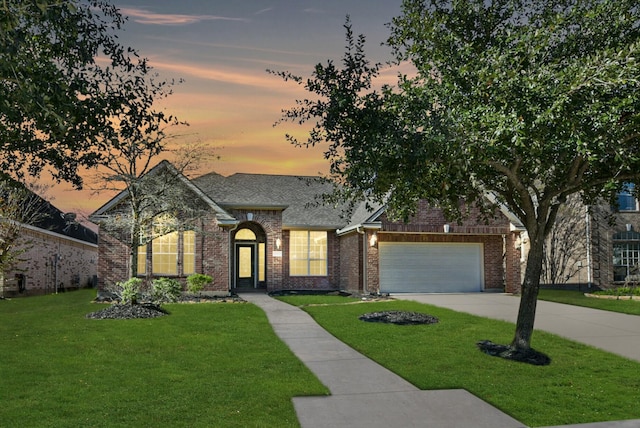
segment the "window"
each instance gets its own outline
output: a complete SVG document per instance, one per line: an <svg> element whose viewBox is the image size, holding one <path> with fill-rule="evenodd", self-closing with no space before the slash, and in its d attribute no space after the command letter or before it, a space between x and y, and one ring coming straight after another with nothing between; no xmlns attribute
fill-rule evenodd
<svg viewBox="0 0 640 428"><path fill-rule="evenodd" d="M263 282L266 280L266 247L265 243L259 243L258 246L258 281Z"/></svg>
<svg viewBox="0 0 640 428"><path fill-rule="evenodd" d="M295 276L327 276L327 231L291 231L290 236L290 253L289 257L290 265L290 275Z"/></svg>
<svg viewBox="0 0 640 428"><path fill-rule="evenodd" d="M183 246L182 250L183 262L183 275L189 275L195 273L195 231L186 231L182 233L183 239Z"/></svg>
<svg viewBox="0 0 640 428"><path fill-rule="evenodd" d="M147 247L146 245L142 245L138 247L137 271L138 275L145 274L146 274L146 259Z"/></svg>
<svg viewBox="0 0 640 428"><path fill-rule="evenodd" d="M631 183L625 183L623 190L618 195L618 209L621 211L639 211L638 202L634 196L635 184Z"/></svg>
<svg viewBox="0 0 640 428"><path fill-rule="evenodd" d="M185 231L183 232L172 232L158 237L153 240L150 245L151 251L151 273L155 275L177 275L181 274L188 275L195 273L195 231ZM147 245L142 245L138 247L138 275L142 275L146 274ZM182 262L182 272L179 272L178 267L179 260ZM181 247L182 251L179 253L179 247L180 240L182 240Z"/></svg>
<svg viewBox="0 0 640 428"><path fill-rule="evenodd" d="M640 233L633 231L616 233L613 238L613 255L614 281L624 281L628 275L637 274L640 262Z"/></svg>
<svg viewBox="0 0 640 428"><path fill-rule="evenodd" d="M178 249L178 232L173 232L154 239L152 242L152 272L156 274L177 275Z"/></svg>

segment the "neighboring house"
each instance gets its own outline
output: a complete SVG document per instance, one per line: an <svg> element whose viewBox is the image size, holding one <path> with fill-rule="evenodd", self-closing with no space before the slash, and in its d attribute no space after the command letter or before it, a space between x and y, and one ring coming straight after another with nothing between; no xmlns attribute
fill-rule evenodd
<svg viewBox="0 0 640 428"><path fill-rule="evenodd" d="M4 273L4 279L0 274L0 296L6 297L47 294L90 286L94 285L97 274L97 234L86 227L76 222L74 214L65 214L45 200L40 200L39 207L41 214L35 224L22 224L20 242L28 250L18 256L20 260L14 268Z"/></svg>
<svg viewBox="0 0 640 428"><path fill-rule="evenodd" d="M588 218L588 225L585 229L586 238L590 244L589 258L584 263L591 285L600 288L608 288L625 283L626 276L639 274L640 262L640 206L638 200L632 195L634 184L628 184L628 190L619 194L617 207L613 208L607 205L590 207Z"/></svg>
<svg viewBox="0 0 640 428"><path fill-rule="evenodd" d="M167 233L138 248L138 272L141 277L174 277L183 279L193 272L212 275L214 282L206 291L224 294L241 290L346 290L364 293L411 292L444 292L517 291L520 286L520 264L519 235L523 227L500 211L489 224L479 223L472 217L461 224L448 223L440 210L420 202L418 214L407 223L389 221L382 206L368 212L362 202L347 219L341 208L319 203L317 197L331 191L331 185L311 177L253 174L237 174L227 177L211 173L191 180L182 177L181 184L186 192L209 209L209 214L201 218L199 227L186 226L180 230ZM128 278L130 256L125 244L127 237L116 238L101 227L99 237L99 257L98 280L100 288ZM119 205L128 195L123 191L90 217L97 220L117 214Z"/></svg>
<svg viewBox="0 0 640 428"><path fill-rule="evenodd" d="M568 261L560 275L561 283L548 283L543 285L578 287L585 291L592 289L606 289L624 284L627 277L640 274L640 206L638 201L633 195L634 185L630 183L625 191L618 195L617 207L613 207L605 202L595 205L587 206L576 203L569 218L559 218L554 228L563 230L560 236L566 238L561 242L556 244L556 257L568 256ZM528 250L528 241L526 233L522 234L524 256ZM569 233L572 239L567 239ZM579 198L576 194L573 198Z"/></svg>

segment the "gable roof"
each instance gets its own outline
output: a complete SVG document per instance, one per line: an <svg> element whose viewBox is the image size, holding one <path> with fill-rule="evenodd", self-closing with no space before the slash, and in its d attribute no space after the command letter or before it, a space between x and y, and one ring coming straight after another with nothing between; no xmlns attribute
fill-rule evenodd
<svg viewBox="0 0 640 428"><path fill-rule="evenodd" d="M201 198L215 213L218 220L222 225L227 224L235 224L236 222L234 218L219 206L182 174L176 170L170 162L163 160L146 173L147 175L154 174L159 174L163 170L167 170L179 179L182 184ZM124 189L113 198L99 208L88 217L98 220L121 202L127 198L129 194L128 190Z"/></svg>
<svg viewBox="0 0 640 428"><path fill-rule="evenodd" d="M25 185L8 177L2 178L11 185L29 193L28 199L32 201L23 201L24 204L31 204L37 213L33 221L29 221L26 226L43 231L53 233L88 243L93 244L97 244L98 238L97 234L87 227L75 221L76 215L72 213L64 213L48 201L43 198L32 191Z"/></svg>
<svg viewBox="0 0 640 428"><path fill-rule="evenodd" d="M349 220L343 217L344 210L342 206L333 206L322 203L321 195L331 193L333 189L333 184L316 177L238 173L225 177L214 172L194 179L193 182L206 194L223 208L228 209L265 209L282 210L283 228L315 228L338 229L348 224Z"/></svg>

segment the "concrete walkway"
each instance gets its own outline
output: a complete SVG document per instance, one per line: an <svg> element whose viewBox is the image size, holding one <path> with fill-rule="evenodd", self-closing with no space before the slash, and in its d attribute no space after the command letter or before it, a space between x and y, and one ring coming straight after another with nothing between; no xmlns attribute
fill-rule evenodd
<svg viewBox="0 0 640 428"><path fill-rule="evenodd" d="M349 347L322 328L304 311L260 293L242 293L241 297L263 309L277 334L330 391L332 395L327 397L294 397L293 402L302 428L354 427L370 428L405 427L452 428L493 428L524 427L524 425L465 390L446 390L422 391L400 377ZM539 301L535 328L544 330L640 361L640 317L636 317L548 302ZM418 301L472 314L515 322L519 299L511 295L487 293L469 294L397 294L393 298ZM571 425L575 428L640 428L640 420Z"/></svg>
<svg viewBox="0 0 640 428"><path fill-rule="evenodd" d="M442 428L507 428L524 427L524 425L468 392L463 390L422 391L392 372L357 352L324 330L304 311L263 294L255 293L241 293L240 297L263 308L276 333L331 392L331 397L294 397L293 403L302 428L348 427L353 428L425 427Z"/></svg>

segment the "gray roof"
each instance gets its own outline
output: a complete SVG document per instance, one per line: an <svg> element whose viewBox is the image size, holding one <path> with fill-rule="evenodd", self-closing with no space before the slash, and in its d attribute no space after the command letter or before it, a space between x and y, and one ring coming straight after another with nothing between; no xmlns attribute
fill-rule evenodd
<svg viewBox="0 0 640 428"><path fill-rule="evenodd" d="M324 194L332 193L333 185L316 177L238 173L227 177L214 173L210 173L192 180L206 195L224 209L270 209L283 210L283 227L290 228L302 227L313 228L339 229L351 223L349 219L344 218L344 211L342 207L325 204L319 198Z"/></svg>
<svg viewBox="0 0 640 428"><path fill-rule="evenodd" d="M163 160L148 171L147 174L160 174L165 170L177 177L182 184L192 191L208 205L214 211L219 222L223 224L233 224L235 220L197 187L182 174L176 170L174 166L170 162ZM122 201L129 197L129 191L124 189L89 216L90 220L95 222L99 222L101 217L106 215Z"/></svg>

